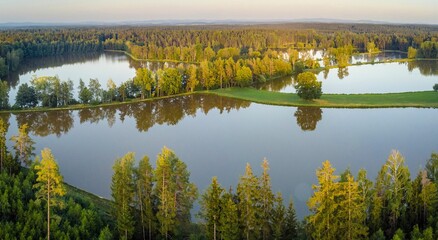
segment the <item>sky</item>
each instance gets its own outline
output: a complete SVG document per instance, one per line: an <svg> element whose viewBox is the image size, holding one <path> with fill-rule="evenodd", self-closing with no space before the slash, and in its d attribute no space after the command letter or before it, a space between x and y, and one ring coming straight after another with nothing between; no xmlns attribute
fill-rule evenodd
<svg viewBox="0 0 438 240"><path fill-rule="evenodd" d="M40 22L59 23L96 21L103 22L162 20L256 20L260 21L269 20L288 20L308 18L320 18L350 20L365 20L382 21L396 23L415 23L438 24L438 0L432 0L328 0L236 0L0 0L0 23L11 22Z"/></svg>

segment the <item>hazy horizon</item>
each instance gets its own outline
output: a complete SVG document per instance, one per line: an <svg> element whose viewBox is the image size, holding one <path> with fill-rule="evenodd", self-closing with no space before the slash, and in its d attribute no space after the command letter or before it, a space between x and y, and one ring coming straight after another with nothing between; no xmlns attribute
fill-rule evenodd
<svg viewBox="0 0 438 240"><path fill-rule="evenodd" d="M27 0L4 0L0 9L0 23L7 23L11 22L64 23L101 22L184 21L262 21L291 21L299 19L331 19L351 21L357 21L361 20L394 23L438 24L438 16L435 11L438 7L438 1L432 0L420 0L416 1L400 0L388 0L384 1L372 0L357 2L346 0L333 0L328 3L322 0L317 0L310 2L283 0L264 1L258 0L242 0L238 2L230 0L187 0L183 1L171 0L163 0L159 2L144 0L126 0L122 2L114 0L94 0L90 1L80 0L41 0L37 1Z"/></svg>

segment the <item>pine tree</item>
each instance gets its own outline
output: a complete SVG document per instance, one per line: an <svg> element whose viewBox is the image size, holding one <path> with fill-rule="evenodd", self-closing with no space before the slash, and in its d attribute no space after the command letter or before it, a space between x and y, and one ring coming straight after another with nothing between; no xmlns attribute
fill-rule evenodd
<svg viewBox="0 0 438 240"><path fill-rule="evenodd" d="M367 224L366 223L368 219L371 208L371 204L373 189L373 182L367 178L367 173L365 169L360 169L358 173L358 175L357 180L359 193L361 197L364 204L363 207L363 213L364 211L366 217L365 218L363 224Z"/></svg>
<svg viewBox="0 0 438 240"><path fill-rule="evenodd" d="M388 217L386 213L387 211L387 189L390 180L388 175L386 174L387 170L387 166L383 165L377 176L374 188L372 193L370 217L369 227L371 231L369 232L376 232L380 229L385 229L388 221Z"/></svg>
<svg viewBox="0 0 438 240"><path fill-rule="evenodd" d="M190 173L187 169L187 165L182 161L176 157L173 163L173 178L175 185L174 193L176 210L176 224L177 230L176 234L182 237L189 234L188 230L191 222L191 217L190 210L192 209L194 201L196 200L198 195L197 188L194 184L190 182Z"/></svg>
<svg viewBox="0 0 438 240"><path fill-rule="evenodd" d="M339 218L339 228L337 236L343 239L359 239L363 238L367 236L367 228L364 224L366 217L366 212L364 212L364 202L362 197L360 193L358 183L354 179L352 175L348 174L346 177L346 181L340 183L338 197L338 207L337 218Z"/></svg>
<svg viewBox="0 0 438 240"><path fill-rule="evenodd" d="M35 154L33 154L34 146L33 148L34 142L29 136L28 131L28 126L29 125L25 124L19 127L19 131L18 135L14 136L11 137L11 141L15 142L14 143L14 148L16 152L16 155L25 165L30 166L30 157Z"/></svg>
<svg viewBox="0 0 438 240"><path fill-rule="evenodd" d="M283 203L283 200L281 192L278 192L275 197L274 202L274 206L272 212L272 235L275 240L282 240L285 234L286 215L286 211L285 207Z"/></svg>
<svg viewBox="0 0 438 240"><path fill-rule="evenodd" d="M219 229L221 239L226 240L236 240L240 239L240 235L241 235L239 227L238 212L237 206L233 199L233 196L231 192L223 194L221 199L222 211L221 210Z"/></svg>
<svg viewBox="0 0 438 240"><path fill-rule="evenodd" d="M314 192L312 197L309 200L307 204L312 213L313 214L307 217L307 221L312 231L312 237L315 239L325 239L327 240L336 239L337 228L338 224L335 214L337 209L337 204L335 200L336 195L338 192L338 186L335 181L340 177L333 174L335 170L328 160L323 163L322 168L319 168L316 173L319 185L313 185Z"/></svg>
<svg viewBox="0 0 438 240"><path fill-rule="evenodd" d="M154 224L153 199L153 189L154 179L153 170L150 164L149 159L146 155L139 163L139 165L136 171L137 198L141 216L141 224L142 228L143 238L144 240L146 238L145 229L149 230L148 231L148 239L151 240Z"/></svg>
<svg viewBox="0 0 438 240"><path fill-rule="evenodd" d="M292 198L290 198L288 206L286 213L284 231L284 238L282 239L297 239L298 235L298 223L295 210L294 205Z"/></svg>
<svg viewBox="0 0 438 240"><path fill-rule="evenodd" d="M174 231L175 219L176 215L175 200L172 191L174 188L174 183L171 178L172 176L171 162L171 158L175 158L174 154L167 148L163 148L162 152L158 156L156 166L155 176L157 181L155 189L155 194L158 200L158 207L157 218L160 224L160 232L167 240L170 232Z"/></svg>
<svg viewBox="0 0 438 240"><path fill-rule="evenodd" d="M433 220L437 217L438 217L437 213L438 201L438 190L434 182L427 178L427 174L426 171L422 171L421 177L422 177L421 181L421 185L422 187L421 192L419 196L421 201L422 207L421 206L422 212L422 220L423 226L430 226L433 224Z"/></svg>
<svg viewBox="0 0 438 240"><path fill-rule="evenodd" d="M190 173L188 172L185 164L168 148L164 147L157 158L156 168L155 172L156 184L154 189L154 193L158 201L158 207L157 218L160 225L160 232L167 240L170 236L170 234L181 235L188 225L190 221L190 210L197 195L197 190L195 185L189 182Z"/></svg>
<svg viewBox="0 0 438 240"><path fill-rule="evenodd" d="M114 200L114 207L118 231L121 239L129 239L132 237L134 229L133 209L134 197L135 193L134 176L134 153L130 152L121 158L117 159L113 165L113 169L114 173L112 177L112 183L111 188L112 192L112 196Z"/></svg>
<svg viewBox="0 0 438 240"><path fill-rule="evenodd" d="M258 232L260 227L258 218L256 214L258 210L257 208L258 196L258 181L257 177L253 173L251 167L249 163L247 163L245 173L240 179L237 188L237 193L239 201L238 207L240 212L240 223L243 229L243 238L248 240L258 236Z"/></svg>
<svg viewBox="0 0 438 240"><path fill-rule="evenodd" d="M41 199L45 200L47 203L47 239L50 240L50 211L51 207L58 205L59 201L58 201L57 197L64 195L66 191L63 185L63 178L59 172L58 166L53 155L52 154L50 149L46 148L41 151L42 160L35 165L35 168L37 176L36 182L33 187L37 189L36 196Z"/></svg>
<svg viewBox="0 0 438 240"><path fill-rule="evenodd" d="M260 218L262 222L262 226L263 240L266 240L271 234L271 213L273 208L274 196L272 192L271 185L271 180L268 172L269 170L269 164L266 158L263 161L262 166L263 172L260 178L260 190L258 191L261 197L261 211Z"/></svg>
<svg viewBox="0 0 438 240"><path fill-rule="evenodd" d="M220 218L222 209L221 208L221 200L224 190L217 181L217 177L213 177L210 185L202 196L201 203L201 215L206 222L207 234L208 239L215 239L213 240L219 239L218 234L218 229L220 229Z"/></svg>
<svg viewBox="0 0 438 240"><path fill-rule="evenodd" d="M438 153L432 153L430 158L427 162L426 166L426 170L429 178L432 181L437 185L438 185Z"/></svg>

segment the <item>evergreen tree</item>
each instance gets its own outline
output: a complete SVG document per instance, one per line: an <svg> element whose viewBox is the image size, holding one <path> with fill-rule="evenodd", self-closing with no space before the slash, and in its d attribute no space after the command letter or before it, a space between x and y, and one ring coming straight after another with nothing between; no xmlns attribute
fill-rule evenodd
<svg viewBox="0 0 438 240"><path fill-rule="evenodd" d="M136 174L136 183L137 191L136 195L138 204L140 210L143 239L146 239L145 229L149 230L148 231L148 239L151 240L154 226L153 198L153 189L154 179L153 170L150 164L149 159L146 155L140 161L138 167L135 172Z"/></svg>
<svg viewBox="0 0 438 240"><path fill-rule="evenodd" d="M197 195L197 191L196 186L192 183L190 183L190 175L185 164L168 148L164 147L159 155L158 154L155 173L156 183L154 191L158 201L158 207L157 218L160 225L159 231L167 240L171 234L178 235L184 235L190 222L190 210Z"/></svg>
<svg viewBox="0 0 438 240"><path fill-rule="evenodd" d="M280 240L284 238L285 234L286 214L286 210L283 203L283 200L281 192L278 192L275 197L274 202L274 206L272 212L272 218L271 216L272 222L272 233L273 239L278 240Z"/></svg>
<svg viewBox="0 0 438 240"><path fill-rule="evenodd" d="M221 239L226 240L236 240L240 239L240 233L238 215L238 209L236 203L234 202L232 192L226 193L222 195L221 202L222 209L220 217L219 226L219 230Z"/></svg>
<svg viewBox="0 0 438 240"><path fill-rule="evenodd" d="M218 229L220 229L220 218L222 209L221 208L221 200L224 190L217 181L217 177L213 177L210 185L202 196L201 203L201 215L206 222L207 234L208 239L221 239L218 236Z"/></svg>
<svg viewBox="0 0 438 240"><path fill-rule="evenodd" d="M372 193L372 200L370 215L370 220L369 225L371 232L375 232L379 230L386 229L388 222L388 214L386 214L387 210L387 189L390 180L388 175L386 174L387 170L387 166L383 165L377 176L373 192Z"/></svg>
<svg viewBox="0 0 438 240"><path fill-rule="evenodd" d="M336 216L337 204L335 199L338 192L338 186L335 181L340 177L333 174L335 170L328 160L323 163L322 168L319 168L316 173L319 185L313 185L314 192L307 204L312 213L313 214L307 217L307 221L311 230L311 234L314 239L324 239L328 240L332 239L336 239L338 231L337 227L339 224Z"/></svg>
<svg viewBox="0 0 438 240"><path fill-rule="evenodd" d="M260 178L260 189L258 192L261 198L261 205L260 218L262 222L262 228L263 240L266 240L271 234L271 213L273 208L274 196L271 189L271 180L268 172L269 170L269 163L265 157L261 166L263 171L262 175Z"/></svg>
<svg viewBox="0 0 438 240"><path fill-rule="evenodd" d="M30 157L35 154L33 154L34 146L33 148L34 142L30 137L28 131L28 126L29 125L25 124L19 127L19 131L18 135L14 136L12 136L10 140L14 142L14 148L16 152L16 156L26 165L29 166L31 162Z"/></svg>
<svg viewBox="0 0 438 240"><path fill-rule="evenodd" d="M340 183L338 197L338 207L337 218L339 218L339 225L338 236L342 237L342 239L348 239L350 240L363 238L367 236L367 229L364 223L366 216L366 212L364 212L364 202L362 197L360 193L358 184L350 174L346 176L346 181Z"/></svg>
<svg viewBox="0 0 438 240"><path fill-rule="evenodd" d="M365 225L369 219L369 214L371 210L371 204L373 189L373 182L367 178L367 171L364 169L360 169L358 173L357 181L358 185L358 188L360 196L361 197L364 204L363 205L363 213L364 211L366 217L365 218L363 224Z"/></svg>
<svg viewBox="0 0 438 240"><path fill-rule="evenodd" d="M284 238L282 239L297 239L299 226L297 219L293 201L292 198L290 198L286 214L284 232Z"/></svg>
<svg viewBox="0 0 438 240"><path fill-rule="evenodd" d="M257 177L253 173L251 167L249 163L247 163L244 175L240 179L237 188L237 193L239 201L238 206L240 214L240 223L243 230L243 234L242 238L249 240L250 239L257 238L259 233L260 227L260 220L257 216L258 209L258 181Z"/></svg>
<svg viewBox="0 0 438 240"><path fill-rule="evenodd" d="M41 151L42 160L35 165L37 177L36 182L34 186L37 190L36 196L41 199L45 200L47 203L47 239L50 240L50 209L58 204L57 197L63 196L66 192L63 184L63 178L59 172L58 166L53 155L52 154L50 149L46 148Z"/></svg>
<svg viewBox="0 0 438 240"><path fill-rule="evenodd" d="M438 184L438 153L432 153L430 158L427 162L426 167L427 174L429 179L431 179L437 186Z"/></svg>
<svg viewBox="0 0 438 240"><path fill-rule="evenodd" d="M134 153L130 152L121 158L117 159L113 165L113 169L114 173L112 177L112 182L111 186L112 196L114 200L114 207L118 231L121 239L129 239L132 237L134 229L133 209L132 207L134 200L134 194L135 190L134 181Z"/></svg>

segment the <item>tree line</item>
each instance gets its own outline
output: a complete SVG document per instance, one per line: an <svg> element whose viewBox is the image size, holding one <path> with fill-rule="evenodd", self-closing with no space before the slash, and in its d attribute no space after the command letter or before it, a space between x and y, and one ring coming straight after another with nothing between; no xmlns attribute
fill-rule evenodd
<svg viewBox="0 0 438 240"><path fill-rule="evenodd" d="M191 62L200 62L204 60L234 58L234 60L266 56L268 51L282 49L284 53L289 49L324 49L337 48L350 45L361 51L369 51L371 45L383 50L398 50L406 52L409 47L426 50L418 56L436 58L432 49L431 54L427 53L430 45L436 45L437 31L436 26L418 25L404 25L334 24L297 23L291 24L240 26L189 26L131 27L99 27L77 28L72 27L52 28L6 29L0 30L0 79L15 71L24 59L35 57L82 53L99 52L103 50L120 50L127 51L136 57L152 60L169 60Z"/></svg>

